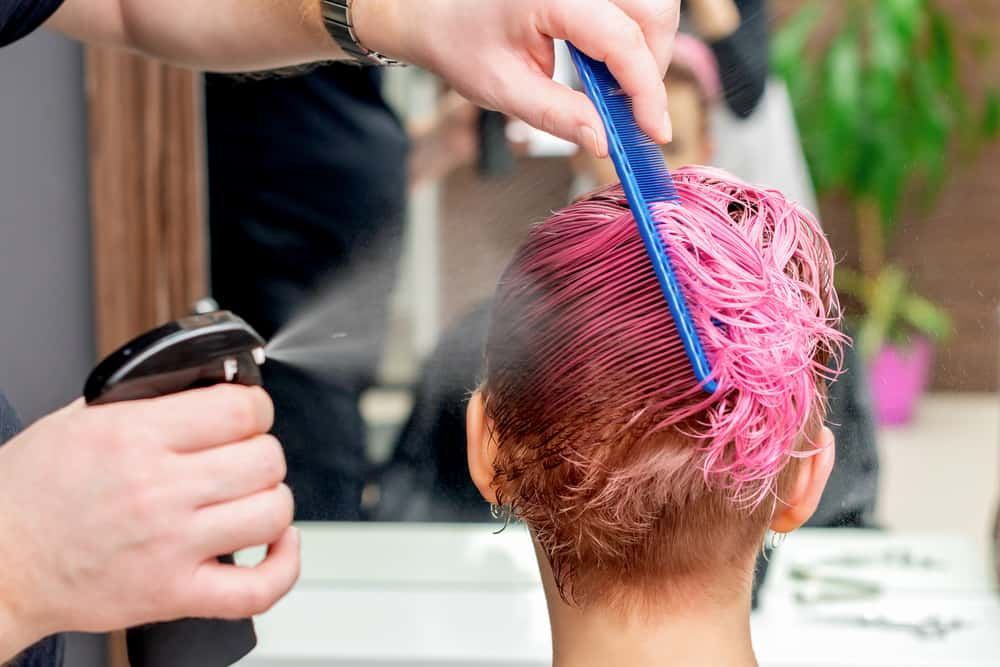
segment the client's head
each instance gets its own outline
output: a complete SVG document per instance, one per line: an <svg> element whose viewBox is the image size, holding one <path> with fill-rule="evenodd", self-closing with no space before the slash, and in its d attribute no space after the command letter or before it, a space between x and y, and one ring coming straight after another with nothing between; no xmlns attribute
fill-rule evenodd
<svg viewBox="0 0 1000 667"><path fill-rule="evenodd" d="M687 167L674 173L683 205L661 205L656 214L720 389L711 396L697 385L620 186L593 193L533 228L499 282L485 353L484 378L468 410L470 472L482 494L528 524L563 598L584 607L599 604L622 608L702 595L748 594L754 559L768 528L788 533L809 519L833 465L832 437L823 426L826 384L843 340L837 329L839 312L832 284L833 257L816 219L775 191L751 187L720 171Z"/></svg>

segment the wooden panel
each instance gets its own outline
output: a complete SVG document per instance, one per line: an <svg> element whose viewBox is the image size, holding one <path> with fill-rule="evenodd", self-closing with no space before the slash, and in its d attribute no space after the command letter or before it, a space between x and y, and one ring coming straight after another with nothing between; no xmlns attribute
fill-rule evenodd
<svg viewBox="0 0 1000 667"><path fill-rule="evenodd" d="M187 312L193 302L207 293L206 235L204 210L203 143L199 76L120 51L90 48L85 59L89 125L95 300L98 352L103 355L143 330Z"/></svg>
<svg viewBox="0 0 1000 667"><path fill-rule="evenodd" d="M91 201L97 354L103 356L142 331L186 313L195 300L207 295L207 236L204 200L204 172L200 77L194 73L169 67L126 52L88 47L86 58L86 88L89 122ZM128 667L123 632L111 634L109 645L110 667Z"/></svg>

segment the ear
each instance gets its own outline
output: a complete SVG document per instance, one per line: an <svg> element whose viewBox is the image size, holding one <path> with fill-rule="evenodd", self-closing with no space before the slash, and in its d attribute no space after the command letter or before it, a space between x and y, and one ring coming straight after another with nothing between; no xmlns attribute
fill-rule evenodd
<svg viewBox="0 0 1000 667"><path fill-rule="evenodd" d="M796 477L787 493L787 497L779 499L778 508L770 526L773 531L781 533L789 533L801 527L814 513L819 503L835 462L835 445L833 433L824 426L820 433L819 442L820 450L815 454L799 461Z"/></svg>
<svg viewBox="0 0 1000 667"><path fill-rule="evenodd" d="M491 503L497 503L497 497L496 490L493 484L494 478L494 472L493 463L495 451L495 445L491 436L492 430L492 423L486 414L484 400L481 392L476 391L468 402L466 418L467 444L467 456L470 475L473 482L485 500Z"/></svg>

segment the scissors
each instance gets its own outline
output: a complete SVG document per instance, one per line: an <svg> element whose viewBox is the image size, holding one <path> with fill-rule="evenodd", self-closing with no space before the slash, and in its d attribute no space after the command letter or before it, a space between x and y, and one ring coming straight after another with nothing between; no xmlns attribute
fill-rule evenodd
<svg viewBox="0 0 1000 667"><path fill-rule="evenodd" d="M868 628L896 630L908 632L921 639L943 639L949 635L969 626L968 622L958 618L947 620L937 615L932 615L916 621L893 619L887 616L878 614L859 614L855 615L824 617L817 619L824 622L850 625Z"/></svg>

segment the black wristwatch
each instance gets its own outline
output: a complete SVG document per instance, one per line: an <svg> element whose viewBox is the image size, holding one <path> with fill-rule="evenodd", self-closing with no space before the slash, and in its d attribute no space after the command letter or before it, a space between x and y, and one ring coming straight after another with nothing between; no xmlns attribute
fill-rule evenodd
<svg viewBox="0 0 1000 667"><path fill-rule="evenodd" d="M322 13L326 29L337 44L358 63L363 65L386 66L396 66L404 64L386 57L361 45L354 32L351 20L351 7L353 0L321 0Z"/></svg>

